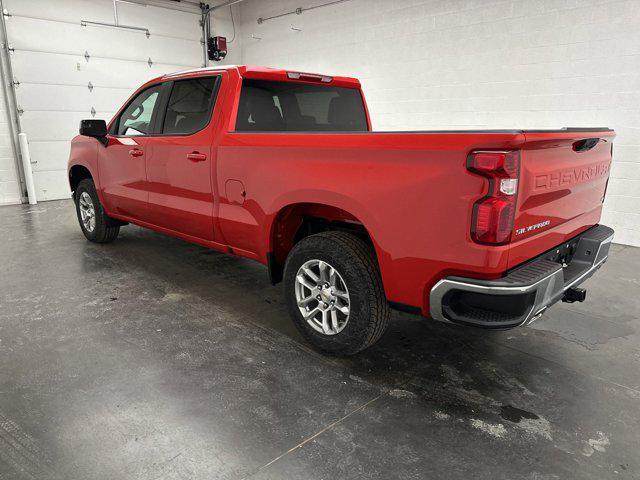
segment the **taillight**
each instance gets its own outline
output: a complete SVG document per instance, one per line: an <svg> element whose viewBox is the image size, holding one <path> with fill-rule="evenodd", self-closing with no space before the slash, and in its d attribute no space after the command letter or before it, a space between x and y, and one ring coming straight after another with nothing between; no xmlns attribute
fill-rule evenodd
<svg viewBox="0 0 640 480"><path fill-rule="evenodd" d="M471 232L472 239L479 243L498 245L510 242L512 233L515 213L520 159L519 151L475 151L470 153L467 162L467 169L488 179L489 186L487 195L475 203L473 209Z"/></svg>

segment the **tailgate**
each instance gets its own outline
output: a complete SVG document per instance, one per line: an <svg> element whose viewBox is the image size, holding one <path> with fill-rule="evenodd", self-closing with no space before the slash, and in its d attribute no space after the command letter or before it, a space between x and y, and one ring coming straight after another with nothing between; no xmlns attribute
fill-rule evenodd
<svg viewBox="0 0 640 480"><path fill-rule="evenodd" d="M599 222L611 165L612 143L615 133L608 129L566 129L558 131L525 131L526 143L522 146L518 194L512 239L509 257L509 269L560 244Z"/></svg>

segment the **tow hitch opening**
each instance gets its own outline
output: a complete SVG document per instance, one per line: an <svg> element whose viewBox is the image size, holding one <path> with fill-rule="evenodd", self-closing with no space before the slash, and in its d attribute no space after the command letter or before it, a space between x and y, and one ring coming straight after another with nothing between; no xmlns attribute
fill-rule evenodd
<svg viewBox="0 0 640 480"><path fill-rule="evenodd" d="M562 301L566 303L583 302L586 298L586 289L574 287L570 287L564 294Z"/></svg>

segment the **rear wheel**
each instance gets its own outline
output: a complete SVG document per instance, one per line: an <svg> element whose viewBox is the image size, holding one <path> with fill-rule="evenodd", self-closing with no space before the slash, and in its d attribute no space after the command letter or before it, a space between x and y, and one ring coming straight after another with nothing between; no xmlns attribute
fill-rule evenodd
<svg viewBox="0 0 640 480"><path fill-rule="evenodd" d="M324 232L304 238L299 242L289 254L284 270L284 286L287 305L296 326L308 341L324 352L340 355L353 355L373 345L383 334L388 324L390 312L385 296L377 264L371 248L363 241L354 235L343 232Z"/></svg>
<svg viewBox="0 0 640 480"><path fill-rule="evenodd" d="M98 243L108 243L114 241L118 235L120 227L117 221L107 216L99 200L93 180L89 179L84 179L79 184L74 194L74 198L76 205L76 210L80 226L86 238L91 241Z"/></svg>

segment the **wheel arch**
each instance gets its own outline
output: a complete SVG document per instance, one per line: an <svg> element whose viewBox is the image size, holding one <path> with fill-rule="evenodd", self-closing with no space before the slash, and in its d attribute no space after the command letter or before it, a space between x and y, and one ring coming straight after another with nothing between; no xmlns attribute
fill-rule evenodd
<svg viewBox="0 0 640 480"><path fill-rule="evenodd" d="M299 202L288 204L279 209L273 218L269 233L269 242L267 252L267 264L272 285L281 282L285 262L289 253L298 242L307 236L326 231L344 231L354 234L371 246L374 258L379 268L378 255L378 247L370 231L361 219L347 210L330 204L309 202Z"/></svg>
<svg viewBox="0 0 640 480"><path fill-rule="evenodd" d="M68 179L70 188L72 193L74 194L78 186L81 181L88 178L93 180L95 184L96 179L91 171L86 165L80 164L74 164L69 168L68 175Z"/></svg>

